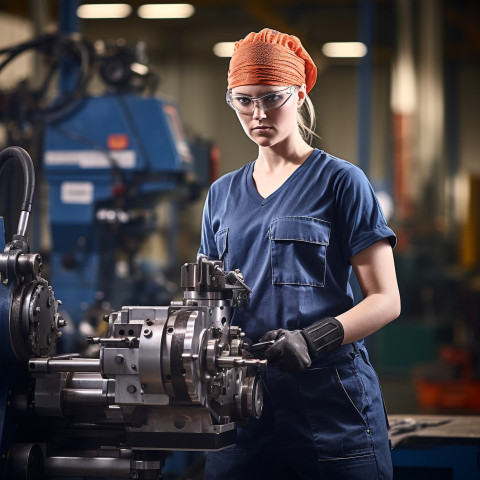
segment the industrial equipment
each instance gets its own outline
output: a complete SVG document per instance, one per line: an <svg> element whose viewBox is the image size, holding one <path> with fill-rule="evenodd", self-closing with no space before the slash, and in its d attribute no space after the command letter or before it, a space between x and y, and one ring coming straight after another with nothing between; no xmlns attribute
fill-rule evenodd
<svg viewBox="0 0 480 480"><path fill-rule="evenodd" d="M99 346L99 358L83 358L76 354L56 355L56 341L65 323L58 311L59 303L47 281L41 276L42 262L40 255L30 252L25 233L33 199L34 182L33 165L28 154L18 147L9 147L0 154L0 171L7 160L16 159L21 163L25 181L25 193L17 233L0 254L0 359L3 371L0 382L0 477L11 480L76 477L151 479L162 478L162 469L168 450L217 450L235 443L237 426L260 416L263 404L262 387L257 370L267 362L249 357L241 329L231 325L233 310L248 304L250 290L239 271L224 272L221 262L199 258L197 262L185 264L181 272L182 301L166 306L126 306L103 317L109 327L104 337L90 337L88 341ZM3 244L3 220L0 231L0 244Z"/></svg>
<svg viewBox="0 0 480 480"><path fill-rule="evenodd" d="M98 292L117 309L126 298L133 302L133 296L146 295L144 276L135 260L146 238L160 228L156 206L163 197L168 203L164 219L166 235L174 238L167 239L168 261L164 268L171 271L176 261L178 215L173 202L192 197L189 189L193 184L193 159L175 103L158 97L145 97L130 93L118 93L92 97L85 97L74 114L49 125L45 132L44 149L44 170L49 189L50 216L52 247L51 255L52 283L64 302L64 308L73 318L76 326L82 321L86 308L94 303ZM157 285L155 302L169 300L161 286Z"/></svg>
<svg viewBox="0 0 480 480"><path fill-rule="evenodd" d="M144 48L115 44L96 48L80 35L47 34L24 44L1 50L6 59L0 64L0 71L13 59L27 50L36 50L48 71L38 91L24 82L16 91L3 93L4 120L8 139L21 138L25 146L27 132L35 131L38 142L34 147L36 163L48 187L48 231L49 247L52 285L63 302L61 310L75 332L64 335L59 345L61 352L77 348L79 325L89 321L90 310L100 310L102 303L118 309L126 302L164 304L174 297L176 283L164 279L178 280L179 208L197 198L201 189L209 184L212 145L205 141L194 141L187 136L176 101L155 94L156 80L151 68L146 65ZM148 239L162 230L163 256L158 252L147 259L139 253ZM92 94L86 86L95 75L105 90ZM58 72L59 84L57 90L50 84ZM46 97L52 89L58 92L53 100ZM0 196L4 197L10 187L7 183ZM92 332L98 325L91 325Z"/></svg>

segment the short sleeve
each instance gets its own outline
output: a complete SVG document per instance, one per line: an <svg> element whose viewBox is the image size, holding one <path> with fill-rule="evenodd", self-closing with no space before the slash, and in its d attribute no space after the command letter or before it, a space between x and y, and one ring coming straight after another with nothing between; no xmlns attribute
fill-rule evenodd
<svg viewBox="0 0 480 480"><path fill-rule="evenodd" d="M396 236L392 229L388 227L384 214L370 183L362 170L353 165L344 170L338 177L335 183L335 225L341 247L346 259L350 260L353 256L375 243L383 239L388 239L393 249L396 244Z"/></svg>
<svg viewBox="0 0 480 480"><path fill-rule="evenodd" d="M210 260L218 259L218 251L216 246L215 237L211 222L211 201L212 193L209 189L204 206L202 219L201 242L199 250L199 255L203 255L207 256Z"/></svg>

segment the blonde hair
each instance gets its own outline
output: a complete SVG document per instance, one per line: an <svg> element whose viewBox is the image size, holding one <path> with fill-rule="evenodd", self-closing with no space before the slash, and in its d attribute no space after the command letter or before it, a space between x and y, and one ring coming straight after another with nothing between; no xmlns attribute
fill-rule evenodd
<svg viewBox="0 0 480 480"><path fill-rule="evenodd" d="M297 123L302 137L310 146L315 136L316 137L319 138L315 131L316 123L316 116L313 103L308 95L306 95L302 106L298 109L297 114Z"/></svg>

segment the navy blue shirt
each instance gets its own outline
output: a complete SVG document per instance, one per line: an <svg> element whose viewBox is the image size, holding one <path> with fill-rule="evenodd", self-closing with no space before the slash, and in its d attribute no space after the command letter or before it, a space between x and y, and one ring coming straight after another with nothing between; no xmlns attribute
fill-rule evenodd
<svg viewBox="0 0 480 480"><path fill-rule="evenodd" d="M352 164L315 149L305 162L274 192L265 199L258 193L252 177L254 162L222 177L211 186L204 207L200 253L211 259L221 259L226 270L240 269L252 291L249 307L235 310L233 322L241 327L251 341L256 341L269 330L280 328L292 330L305 327L327 316L337 316L353 307L353 296L349 283L352 268L350 258L379 240L388 238L393 248L396 241L395 234L388 226L369 181L361 170Z"/></svg>

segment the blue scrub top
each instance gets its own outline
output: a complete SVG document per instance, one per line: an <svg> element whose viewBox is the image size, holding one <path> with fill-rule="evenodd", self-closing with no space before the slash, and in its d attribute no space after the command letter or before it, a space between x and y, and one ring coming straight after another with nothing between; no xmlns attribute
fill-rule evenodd
<svg viewBox="0 0 480 480"><path fill-rule="evenodd" d="M316 148L305 162L270 196L263 198L256 189L252 175L254 162L222 177L211 186L204 207L200 253L211 259L221 259L226 270L240 269L252 291L249 307L235 310L233 323L240 326L253 343L269 330L280 328L292 330L305 327L327 316L337 316L353 307L353 296L349 281L352 269L349 258L385 237L394 248L396 241L395 233L387 226L385 218L371 186L363 171L349 162L334 157Z"/></svg>

